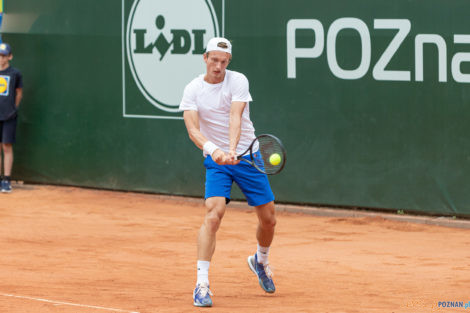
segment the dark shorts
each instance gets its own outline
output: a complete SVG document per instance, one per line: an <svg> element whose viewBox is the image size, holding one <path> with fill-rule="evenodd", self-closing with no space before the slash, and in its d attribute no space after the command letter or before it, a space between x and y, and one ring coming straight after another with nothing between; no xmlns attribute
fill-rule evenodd
<svg viewBox="0 0 470 313"><path fill-rule="evenodd" d="M233 182L237 184L246 197L247 201L250 206L257 206L265 204L274 200L274 197L266 174L262 174L251 165L243 161L236 165L219 165L213 161L211 157L207 156L204 162L206 168L205 199L212 197L225 197L227 204L230 200L231 190ZM254 157L261 158L258 152Z"/></svg>
<svg viewBox="0 0 470 313"><path fill-rule="evenodd" d="M10 144L14 144L16 141L16 132L17 118L15 118L8 120L4 121L0 121L0 141L1 143Z"/></svg>

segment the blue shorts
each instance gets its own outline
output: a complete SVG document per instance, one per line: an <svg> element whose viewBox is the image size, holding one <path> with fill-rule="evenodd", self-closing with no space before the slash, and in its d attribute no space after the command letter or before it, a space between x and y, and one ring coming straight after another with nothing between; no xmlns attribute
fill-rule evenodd
<svg viewBox="0 0 470 313"><path fill-rule="evenodd" d="M250 206L259 206L274 201L274 196L268 180L267 175L260 172L251 165L243 161L236 165L219 165L212 160L211 156L207 156L204 162L206 168L205 199L212 197L225 197L227 204L230 200L231 188L234 181L237 184L246 197L247 201ZM261 158L260 153L254 153L255 158Z"/></svg>
<svg viewBox="0 0 470 313"><path fill-rule="evenodd" d="M16 141L16 131L17 119L15 116L15 118L4 121L0 121L0 141L1 143L10 144L14 144Z"/></svg>

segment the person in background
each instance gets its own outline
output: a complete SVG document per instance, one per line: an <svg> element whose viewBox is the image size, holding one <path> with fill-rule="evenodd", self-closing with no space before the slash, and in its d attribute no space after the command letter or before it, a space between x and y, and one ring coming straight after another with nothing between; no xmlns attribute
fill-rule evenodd
<svg viewBox="0 0 470 313"><path fill-rule="evenodd" d="M6 43L1 43L0 46L0 140L1 144L0 159L0 164L3 164L3 174L1 182L1 192L8 193L12 191L11 184L11 175L13 164L13 145L16 141L16 129L18 109L23 96L23 83L20 71L10 66L10 62L13 57L12 51L10 45Z"/></svg>

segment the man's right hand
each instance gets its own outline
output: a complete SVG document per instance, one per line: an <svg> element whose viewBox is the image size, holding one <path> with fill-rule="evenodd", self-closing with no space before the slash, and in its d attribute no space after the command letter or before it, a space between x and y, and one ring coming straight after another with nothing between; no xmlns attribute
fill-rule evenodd
<svg viewBox="0 0 470 313"><path fill-rule="evenodd" d="M212 156L213 161L220 165L224 165L227 164L227 157L225 153L221 150L220 149L216 149L212 154L211 158Z"/></svg>

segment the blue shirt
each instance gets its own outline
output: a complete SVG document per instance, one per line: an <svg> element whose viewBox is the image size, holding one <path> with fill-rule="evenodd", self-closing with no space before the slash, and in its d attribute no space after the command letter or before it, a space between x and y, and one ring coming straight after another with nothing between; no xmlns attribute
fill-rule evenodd
<svg viewBox="0 0 470 313"><path fill-rule="evenodd" d="M15 104L16 96L16 89L23 87L22 75L18 70L10 66L6 69L0 72L0 121L8 120L16 117L17 113L17 109Z"/></svg>

